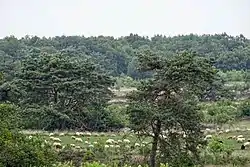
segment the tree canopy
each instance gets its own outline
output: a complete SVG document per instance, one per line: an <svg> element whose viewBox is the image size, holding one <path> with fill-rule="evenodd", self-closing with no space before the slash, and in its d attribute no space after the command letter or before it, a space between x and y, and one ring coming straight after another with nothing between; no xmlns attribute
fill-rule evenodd
<svg viewBox="0 0 250 167"><path fill-rule="evenodd" d="M174 56L168 59L164 57L160 57L151 52L142 52L144 53L138 54L141 70L147 70L154 71L154 75L153 78L143 83L141 87L130 96L131 102L128 111L131 124L131 128L140 134L152 137L151 162L151 166L155 165L156 150L160 151L160 157L164 157L160 162L175 162L179 159L182 153L188 157L187 149L192 152L194 158L198 158L197 146L202 143L201 120L201 116L197 105L199 100L205 94L208 87L214 82L216 71L211 62L193 53L189 53L185 52L179 55ZM192 162L195 159L191 158ZM179 152L178 155L175 153Z"/></svg>
<svg viewBox="0 0 250 167"><path fill-rule="evenodd" d="M12 83L16 85L21 92L21 96L18 100L19 106L26 110L26 117L30 120L26 120L31 123L29 115L34 117L34 122L40 122L40 125L35 126L34 128L39 128L52 129L56 128L61 129L76 127L80 128L82 126L86 128L85 122L87 111L96 108L100 108L104 107L108 100L112 97L112 93L109 88L113 85L113 80L108 76L96 65L90 60L86 58L78 60L67 55L57 53L53 54L43 53L31 53L30 55L24 58L21 62L21 67ZM38 114L32 114L29 112L34 112Z"/></svg>
<svg viewBox="0 0 250 167"><path fill-rule="evenodd" d="M6 37L0 40L0 55L1 61L0 70L8 74L9 79L13 74L13 70L17 70L19 67L18 61L22 59L33 49L38 49L42 52L45 52L50 54L59 52L63 52L73 57L82 58L86 57L86 55L91 58L94 62L99 64L108 72L113 76L118 76L122 74L125 74L138 79L137 69L133 66L136 64L135 52L149 49L156 53L165 57L169 57L183 51L193 51L211 60L215 60L214 64L218 69L229 70L249 69L250 59L249 60L250 48L250 40L246 38L242 35L234 37L224 33L220 34L210 35L202 35L200 36L192 34L169 37L158 35L151 38L140 36L136 34L131 34L128 36L118 38L101 36L95 37L73 36L59 36L47 38L42 38L35 36L26 36L20 39L18 39L13 36Z"/></svg>

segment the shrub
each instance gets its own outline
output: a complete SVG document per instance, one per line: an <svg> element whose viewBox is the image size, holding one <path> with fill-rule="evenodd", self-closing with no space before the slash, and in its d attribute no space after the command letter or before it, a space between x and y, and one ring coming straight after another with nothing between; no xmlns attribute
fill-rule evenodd
<svg viewBox="0 0 250 167"><path fill-rule="evenodd" d="M127 124L128 126L128 119L126 113L126 107L124 105L116 104L112 104L108 106L107 105L106 111L108 114L108 116L106 120L108 121L107 123L109 127L112 127L116 129L122 128L126 126Z"/></svg>
<svg viewBox="0 0 250 167"><path fill-rule="evenodd" d="M222 139L215 137L209 142L207 149L204 152L203 158L206 164L227 164L230 162L232 155L233 151L233 147L229 144L225 143L227 142L222 140Z"/></svg>
<svg viewBox="0 0 250 167"><path fill-rule="evenodd" d="M94 155L91 153L90 153L83 151L77 151L73 150L70 148L66 148L62 150L58 153L59 160L60 162L64 162L65 163L71 161L72 163L72 165L77 166L81 166L81 164L85 161L89 161L94 159Z"/></svg>
<svg viewBox="0 0 250 167"><path fill-rule="evenodd" d="M205 120L203 120L207 123L211 123L216 124L220 126L221 126L224 124L230 124L236 121L237 117L239 116L237 108L230 102L228 101L221 101L223 102L218 102L213 104L210 106L203 106L204 110L206 111L204 115L205 116Z"/></svg>
<svg viewBox="0 0 250 167"><path fill-rule="evenodd" d="M233 151L233 148L229 145L222 141L222 139L215 137L209 142L208 146L208 150L215 154L220 153L226 153L227 155L231 155Z"/></svg>
<svg viewBox="0 0 250 167"><path fill-rule="evenodd" d="M0 159L1 165L8 167L23 166L49 166L55 163L57 159L56 154L49 145L45 144L40 138L36 137L30 139L26 136L22 134L16 132L12 132L6 129L1 128L0 133L1 133L0 140Z"/></svg>
<svg viewBox="0 0 250 167"><path fill-rule="evenodd" d="M19 125L19 121L20 123L19 117L18 115L16 106L10 104L6 104L2 103L4 104L0 104L0 123L1 121L0 127L10 129L14 129L18 127Z"/></svg>
<svg viewBox="0 0 250 167"><path fill-rule="evenodd" d="M246 116L250 116L250 101L248 100L244 102L243 102L240 107L241 116L243 117Z"/></svg>
<svg viewBox="0 0 250 167"><path fill-rule="evenodd" d="M120 120L119 115L112 111L107 110L109 109L96 108L94 109L92 109L87 112L86 113L86 118L85 116L86 122L86 126L92 129L92 130L99 131L109 131L112 129L118 129L124 127L123 123L121 121L123 120Z"/></svg>

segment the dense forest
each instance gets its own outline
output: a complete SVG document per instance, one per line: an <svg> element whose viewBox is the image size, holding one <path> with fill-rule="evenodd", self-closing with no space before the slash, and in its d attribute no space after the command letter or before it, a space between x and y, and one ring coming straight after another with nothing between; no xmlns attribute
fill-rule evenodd
<svg viewBox="0 0 250 167"><path fill-rule="evenodd" d="M49 54L62 53L69 55L71 57L79 58L88 57L97 64L104 68L111 76L117 76L124 74L136 78L146 77L138 73L136 69L137 60L135 56L134 56L137 51L149 49L161 56L170 56L183 51L191 51L196 52L201 56L206 57L215 61L215 65L218 69L225 70L244 70L250 68L250 62L249 58L250 48L250 40L246 38L242 35L235 37L222 33L224 34L206 35L199 36L192 34L169 37L158 35L151 38L137 35L138 34L131 34L128 36L117 38L100 36L96 37L72 36L59 36L47 38L40 38L36 36L26 36L20 39L18 39L13 36L6 37L0 40L0 48L1 68L0 70L11 75L9 70L13 68L14 64L23 59L24 57L33 53L45 53Z"/></svg>

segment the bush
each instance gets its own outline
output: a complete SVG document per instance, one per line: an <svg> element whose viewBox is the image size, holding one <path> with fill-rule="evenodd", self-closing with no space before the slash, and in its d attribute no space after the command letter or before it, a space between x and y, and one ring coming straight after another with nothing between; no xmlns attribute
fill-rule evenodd
<svg viewBox="0 0 250 167"><path fill-rule="evenodd" d="M225 143L227 142L222 140L222 139L215 137L209 142L208 146L204 152L203 158L205 162L205 164L229 164L229 163L231 160L233 151L233 147L229 144Z"/></svg>
<svg viewBox="0 0 250 167"><path fill-rule="evenodd" d="M109 131L113 129L118 129L124 127L123 123L119 120L118 115L114 115L117 113L112 112L107 109L99 108L94 108L85 113L85 125L91 129L91 130L98 131Z"/></svg>
<svg viewBox="0 0 250 167"><path fill-rule="evenodd" d="M56 154L49 145L45 144L40 138L36 137L30 139L26 136L22 134L16 132L12 132L6 129L1 128L0 133L1 133L0 140L0 161L2 166L10 167L23 166L50 166L55 163L57 159Z"/></svg>
<svg viewBox="0 0 250 167"><path fill-rule="evenodd" d="M220 126L221 126L224 124L230 124L236 121L237 117L239 116L237 107L236 107L231 103L227 101L221 101L223 102L218 102L210 105L208 106L202 106L204 107L203 110L205 111L204 114L205 117L204 122L207 123L211 123L216 124Z"/></svg>
<svg viewBox="0 0 250 167"><path fill-rule="evenodd" d="M233 150L233 148L229 145L222 141L221 139L215 137L212 139L213 140L209 142L208 146L208 150L214 154L227 154L225 155L230 156L232 154Z"/></svg>
<svg viewBox="0 0 250 167"><path fill-rule="evenodd" d="M59 161L62 162L66 162L64 163L71 161L72 163L72 165L77 166L81 166L81 164L85 161L89 161L94 159L94 155L92 153L83 151L77 151L73 150L70 148L66 148L62 150L58 153Z"/></svg>
<svg viewBox="0 0 250 167"><path fill-rule="evenodd" d="M26 105L26 108L22 110L21 117L22 115L22 124L25 130L26 129L37 129L50 130L54 130L58 128L61 129L69 129L74 126L73 125L72 121L68 115L63 112L58 112L58 108L57 107L52 105L48 106L36 105Z"/></svg>
<svg viewBox="0 0 250 167"><path fill-rule="evenodd" d="M14 105L6 104L0 104L0 120L1 124L0 129L0 166L12 167L19 166L49 166L53 164L57 159L56 154L49 145L45 144L43 140L38 137L35 137L30 139L26 136L17 132L18 124L20 120L17 113L17 109Z"/></svg>
<svg viewBox="0 0 250 167"><path fill-rule="evenodd" d="M107 123L109 127L112 127L117 129L122 128L124 128L129 123L127 114L126 113L126 107L123 105L116 104L113 104L109 105L106 109L106 110L108 114L108 123Z"/></svg>
<svg viewBox="0 0 250 167"><path fill-rule="evenodd" d="M250 116L250 101L248 100L244 102L243 102L240 107L241 116L243 117L246 116Z"/></svg>
<svg viewBox="0 0 250 167"><path fill-rule="evenodd" d="M13 105L9 104L0 104L0 128L2 128L13 129L18 128L20 121L17 111L17 107Z"/></svg>
<svg viewBox="0 0 250 167"><path fill-rule="evenodd" d="M66 114L62 114L52 107L40 106L32 105L22 111L22 122L24 129L36 129L53 130L57 127L61 127L63 130L72 128L74 129L81 128L84 123L85 127L90 128L87 130L102 131L107 131L111 129L118 129L124 127L123 118L113 109L118 109L113 107L104 109L102 106L98 107L90 107L82 112L81 115L76 115L72 114L72 117Z"/></svg>

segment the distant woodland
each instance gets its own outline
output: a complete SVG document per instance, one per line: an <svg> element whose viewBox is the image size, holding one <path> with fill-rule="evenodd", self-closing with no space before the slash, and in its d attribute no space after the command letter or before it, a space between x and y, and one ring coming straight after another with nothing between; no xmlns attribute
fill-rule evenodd
<svg viewBox="0 0 250 167"><path fill-rule="evenodd" d="M224 70L245 70L250 68L250 40L246 38L242 35L234 37L223 33L224 34L206 35L199 36L194 34L169 37L159 35L149 38L135 34L131 34L128 36L117 38L100 36L96 37L72 36L59 36L48 38L40 38L36 36L26 36L20 39L11 36L0 39L0 71L3 71L10 78L12 78L13 70L16 70L18 62L28 55L44 53L49 54L64 54L73 58L82 59L88 58L92 61L97 64L108 73L113 76L127 75L133 78L143 78L144 76L137 72L136 68L137 64L137 60L135 56L136 52L143 50L150 50L161 56L167 57L185 51L192 51L197 53L214 61L214 65L219 69Z"/></svg>

